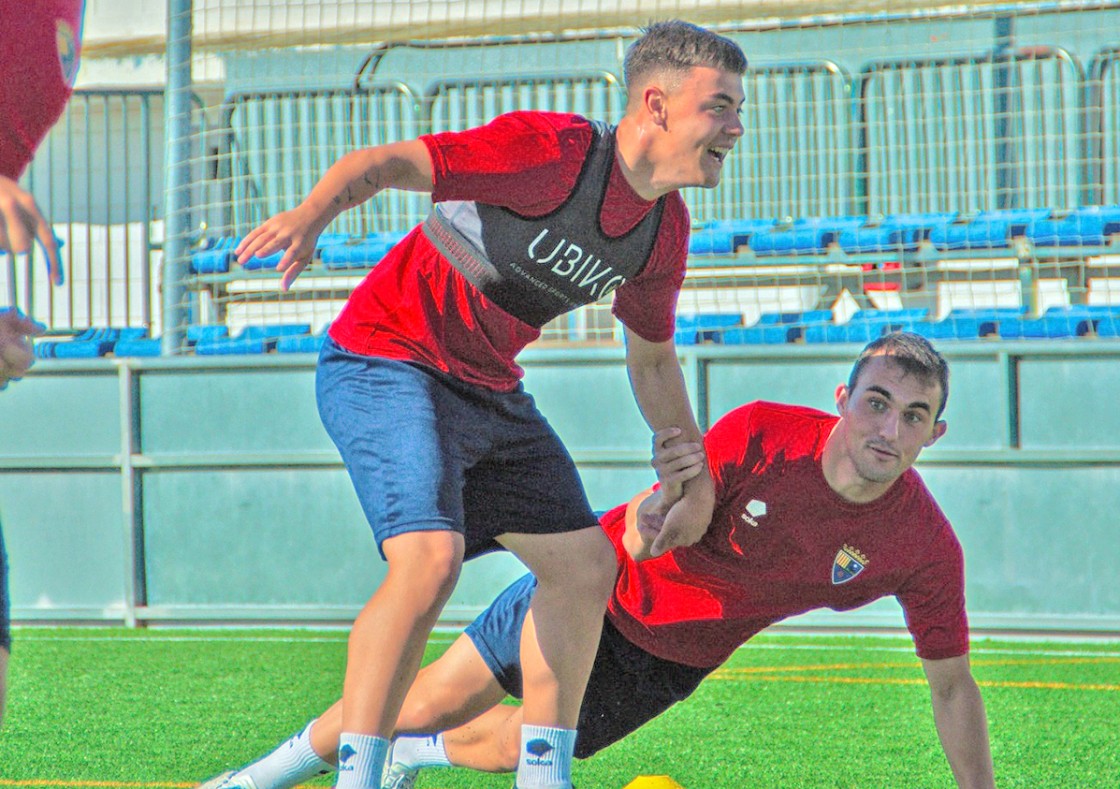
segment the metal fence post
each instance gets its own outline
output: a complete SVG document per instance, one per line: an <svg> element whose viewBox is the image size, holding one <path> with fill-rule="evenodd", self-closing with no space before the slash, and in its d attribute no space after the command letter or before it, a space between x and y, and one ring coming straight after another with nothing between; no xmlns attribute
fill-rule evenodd
<svg viewBox="0 0 1120 789"><path fill-rule="evenodd" d="M168 0L167 73L165 108L165 124L167 139L165 166L165 232L163 278L162 354L169 355L180 352L189 316L186 287L188 236L191 228L190 213L190 171L192 23L193 0Z"/></svg>

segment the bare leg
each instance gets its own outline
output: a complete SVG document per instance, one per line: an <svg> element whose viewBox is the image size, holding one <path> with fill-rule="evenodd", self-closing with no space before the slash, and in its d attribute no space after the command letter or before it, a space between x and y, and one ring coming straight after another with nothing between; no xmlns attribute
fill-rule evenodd
<svg viewBox="0 0 1120 789"><path fill-rule="evenodd" d="M513 772L517 770L520 753L520 742L522 719L522 707L498 703L465 725L444 732L444 744L448 758L453 765L486 772L501 773Z"/></svg>
<svg viewBox="0 0 1120 789"><path fill-rule="evenodd" d="M575 729L586 685L597 651L605 608L617 574L616 558L613 547L600 527L595 526L577 532L551 535L505 534L499 541L519 557L536 576L538 584L530 610L526 618L521 637L521 662L524 690L524 723L541 726Z"/></svg>
<svg viewBox="0 0 1120 789"><path fill-rule="evenodd" d="M443 606L454 588L462 562L464 543L461 534L445 531L405 533L386 540L383 545L389 568L386 578L359 615L350 634L341 713L342 731L391 738L400 708L418 670L428 637Z"/></svg>
<svg viewBox="0 0 1120 789"><path fill-rule="evenodd" d="M396 732L402 734L431 734L459 727L502 701L506 694L482 659L470 638L462 634L439 659L420 670L406 697L397 722ZM342 730L342 702L338 701L326 710L315 722L310 733L311 745L320 758L333 764L337 761L338 737Z"/></svg>
<svg viewBox="0 0 1120 789"><path fill-rule="evenodd" d="M312 725L309 737L312 748L319 757L333 765L337 766L337 755L339 735L342 731L342 699L339 699L318 717Z"/></svg>

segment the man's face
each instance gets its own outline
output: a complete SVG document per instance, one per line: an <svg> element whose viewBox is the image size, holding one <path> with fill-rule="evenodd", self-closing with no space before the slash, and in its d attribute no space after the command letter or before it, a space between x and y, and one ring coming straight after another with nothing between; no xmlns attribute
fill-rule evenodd
<svg viewBox="0 0 1120 789"><path fill-rule="evenodd" d="M743 128L739 115L745 97L740 75L707 67L692 67L680 80L679 85L668 88L664 94L663 137L658 156L663 178L673 184L673 188L696 186L711 188L718 185L726 157L742 135Z"/></svg>
<svg viewBox="0 0 1120 789"><path fill-rule="evenodd" d="M945 431L945 423L934 420L943 395L937 379L925 380L908 373L887 355L870 358L860 373L852 392L844 384L837 389L837 406L842 419L843 448L853 470L861 481L887 488L915 462L922 449L933 444Z"/></svg>

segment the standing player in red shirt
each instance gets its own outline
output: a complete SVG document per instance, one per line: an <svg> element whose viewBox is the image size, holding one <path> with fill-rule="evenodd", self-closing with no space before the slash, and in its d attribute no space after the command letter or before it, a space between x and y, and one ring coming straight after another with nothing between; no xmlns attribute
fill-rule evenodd
<svg viewBox="0 0 1120 789"><path fill-rule="evenodd" d="M0 255L27 253L37 239L46 254L49 274L54 284L61 284L63 278L58 246L51 228L32 197L17 182L30 162L37 147L61 114L71 94L78 66L84 0L43 0L34 3L0 0L0 175ZM12 308L0 308L0 389L25 374L32 361L30 337L41 333L44 328Z"/></svg>
<svg viewBox="0 0 1120 789"><path fill-rule="evenodd" d="M57 243L51 228L31 196L17 182L32 159L34 151L61 114L71 93L78 66L84 0L39 0L30 3L19 0L0 0L0 255L29 252L37 239L47 256L48 272L54 284L61 284L63 276ZM33 362L31 339L46 329L12 305L0 308L0 391L25 374ZM10 639L7 559L0 531L0 722L3 717Z"/></svg>
<svg viewBox="0 0 1120 789"><path fill-rule="evenodd" d="M848 610L889 595L899 599L930 686L936 728L954 775L960 787L993 787L994 781L984 706L969 666L962 551L950 525L912 465L922 450L939 439L947 427L940 419L948 394L948 365L926 340L914 334L895 333L868 344L835 395L839 418L805 407L756 402L732 410L709 429L702 445L678 441L676 429L656 434L654 463L661 485L606 513L600 523L616 548L619 572L579 720L575 755L583 759L627 735L686 697L741 645L770 624L816 608ZM397 730L404 732L445 732L435 736L397 737L383 789L410 789L420 768L455 765L494 772L512 771L518 760L520 708L499 703L508 695L521 696L523 679L516 646L535 583L529 575L508 587L439 660L423 669L405 700ZM666 511L680 499L682 482L701 471L705 458L717 491L711 526L698 543L651 556ZM319 719L318 727L339 729L337 704ZM295 782L262 783L257 789L289 789Z"/></svg>
<svg viewBox="0 0 1120 789"><path fill-rule="evenodd" d="M458 577L463 559L501 547L518 555L539 580L519 645L526 693L521 738L528 744L516 771L520 789L568 787L578 713L615 571L611 547L586 501L574 464L521 385L515 357L552 318L614 292L614 313L625 326L628 370L639 409L653 430L682 425L686 438L699 439L673 342L675 303L684 275L690 221L678 188L717 186L725 157L740 137L745 58L735 42L681 21L653 24L626 54L628 104L617 130L573 115L519 111L467 132L439 134L350 153L331 167L300 206L273 217L244 237L237 250L239 260L286 250L278 266L286 288L310 262L317 237L335 216L388 188L432 192L433 213L371 271L333 324L319 362L317 385L320 415L342 455L388 568L387 577L356 620L350 636L339 729L322 735L313 724L283 747L282 771L316 770L320 754L339 752L339 789L377 787L400 706L419 666L428 636ZM703 473L690 481L651 549L656 554L699 540L710 520L712 481ZM270 779L253 765L209 786L252 787Z"/></svg>

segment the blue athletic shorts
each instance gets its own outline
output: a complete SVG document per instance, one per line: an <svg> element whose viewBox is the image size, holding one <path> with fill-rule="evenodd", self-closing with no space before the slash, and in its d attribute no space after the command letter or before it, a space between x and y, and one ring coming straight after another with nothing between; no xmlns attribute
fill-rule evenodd
<svg viewBox="0 0 1120 789"><path fill-rule="evenodd" d="M603 633L584 697L577 726L576 758L585 759L634 731L692 693L714 668L699 669L655 657L627 640L604 618ZM495 600L465 631L496 678L509 695L520 698L522 690L519 650L521 629L536 586L536 579L529 573L507 587Z"/></svg>
<svg viewBox="0 0 1120 789"><path fill-rule="evenodd" d="M395 534L428 530L453 530L465 535L467 558L499 548L494 538L505 533L542 534L581 530L597 525L572 458L522 387L506 394L471 385L424 366L348 352L328 337L320 355L316 385L319 410L324 426L339 450L379 546Z"/></svg>
<svg viewBox="0 0 1120 789"><path fill-rule="evenodd" d="M11 648L10 609L10 601L8 589L8 562L3 537L2 529L0 529L0 648L10 652Z"/></svg>

